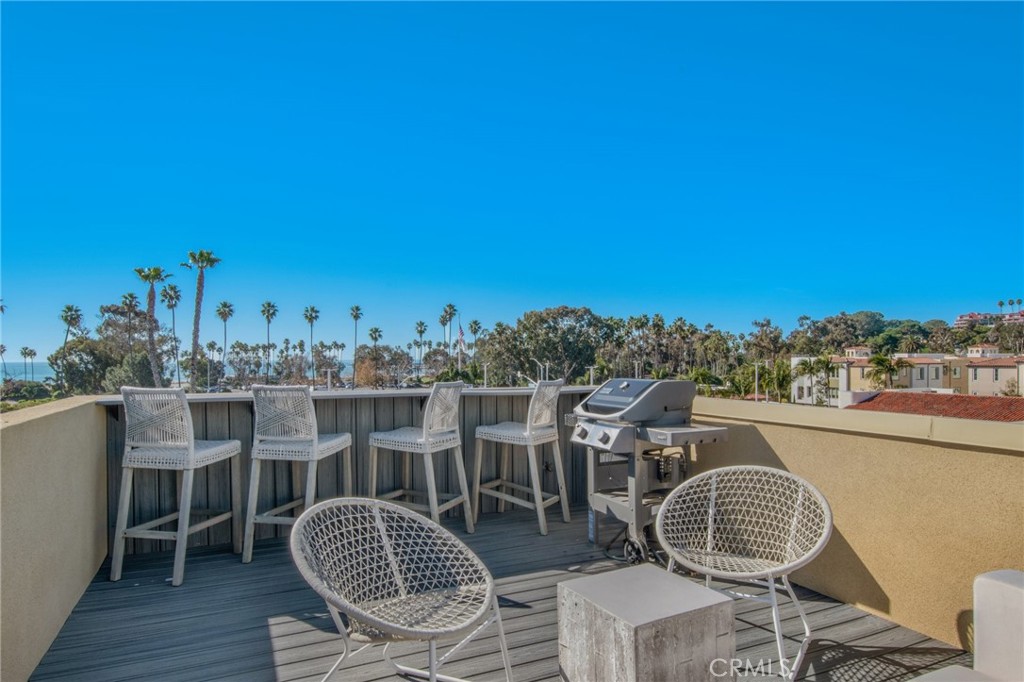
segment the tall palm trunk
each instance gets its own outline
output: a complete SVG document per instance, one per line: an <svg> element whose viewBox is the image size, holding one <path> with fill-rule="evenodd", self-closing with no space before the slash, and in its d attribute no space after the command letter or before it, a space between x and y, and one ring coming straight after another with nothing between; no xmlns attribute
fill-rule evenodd
<svg viewBox="0 0 1024 682"><path fill-rule="evenodd" d="M195 383L198 361L198 357L200 350L200 322L202 301L204 292L205 276L205 268L199 266L197 278L195 304L192 335L192 350L190 360L190 382Z"/></svg>
<svg viewBox="0 0 1024 682"><path fill-rule="evenodd" d="M147 321L147 352L149 359L154 387L160 387L162 383L159 368L159 359L157 353L155 330L157 323L155 315L155 305L156 301L155 282L151 282L147 297L147 311L149 318Z"/></svg>

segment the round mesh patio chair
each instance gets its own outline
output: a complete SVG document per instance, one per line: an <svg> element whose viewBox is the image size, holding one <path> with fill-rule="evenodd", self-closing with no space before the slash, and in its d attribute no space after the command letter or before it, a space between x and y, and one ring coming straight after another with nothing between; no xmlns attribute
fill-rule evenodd
<svg viewBox="0 0 1024 682"><path fill-rule="evenodd" d="M473 517L462 451L462 443L459 428L459 405L463 382L434 383L423 411L423 425L402 427L391 431L370 433L369 497L383 499L402 499L405 506L429 513L433 522L439 522L440 514L459 505L463 505L467 532L474 533ZM386 449L402 453L401 488L377 495L378 449ZM435 477L433 454L442 451L452 452L460 493L438 493ZM412 453L423 456L426 492L412 489ZM427 497L428 504L416 503L411 500Z"/></svg>
<svg viewBox="0 0 1024 682"><path fill-rule="evenodd" d="M788 575L813 560L824 548L832 532L832 514L827 501L813 485L789 472L761 466L735 466L712 470L689 479L672 491L663 502L656 520L657 537L669 558L668 569L672 570L677 563L688 570L705 575L710 588L712 577L729 582L749 583L768 588L768 595L753 595L726 589L726 593L770 603L780 663L794 678L810 641L811 630L806 615L789 582ZM797 655L791 665L785 656L777 593L781 587L795 606L804 627L804 637Z"/></svg>
<svg viewBox="0 0 1024 682"><path fill-rule="evenodd" d="M475 471L473 488L474 522L479 518L481 494L498 498L498 512L504 511L506 502L536 510L541 535L548 535L545 508L561 501L562 519L568 524L570 517L563 466L560 449L556 410L561 387L565 382L560 380L538 382L529 405L526 423L509 421L491 425L481 425L476 428ZM541 480L540 447L551 442L558 489L558 494L542 492ZM481 474L484 440L501 444L501 459L498 477L482 483ZM514 446L525 446L531 486L527 487L511 481L510 455ZM514 496L515 491L532 496L532 501Z"/></svg>
<svg viewBox="0 0 1024 682"><path fill-rule="evenodd" d="M288 525L295 523L295 517L280 514L299 507L308 508L315 504L318 464L320 460L339 452L343 453L343 487L345 496L352 496L352 475L351 433L319 434L311 390L305 386L278 386L252 385L255 419L249 491L244 534L243 563L251 562L256 524ZM257 514L262 461L293 461L293 487L298 493L299 465L303 462L307 464L304 494L262 513Z"/></svg>
<svg viewBox="0 0 1024 682"><path fill-rule="evenodd" d="M352 651L352 656L371 645L384 644L384 657L399 674L435 680L460 681L438 673L439 667L492 622L496 625L506 679L512 681L511 667L493 579L481 560L449 531L421 515L389 502L362 498L338 498L319 503L304 512L294 526L290 541L291 555L301 575L325 602L344 643L342 655L322 680L326 681ZM426 670L399 665L387 653L391 643L422 640L428 643L428 666ZM444 655L438 658L437 646L455 643Z"/></svg>
<svg viewBox="0 0 1024 682"><path fill-rule="evenodd" d="M122 387L121 391L126 415L126 430L121 482L112 556L110 581L118 581L121 576L127 538L175 541L172 586L179 586L183 581L187 536L231 519L233 549L236 554L242 550L241 518L240 463L241 443L237 440L195 440L191 414L184 390L178 389ZM128 527L135 469L162 469L180 471L180 494L178 511ZM231 510L191 509L194 477L196 470L230 458ZM160 526L177 521L176 530L156 530ZM197 523L189 525L192 515L208 517Z"/></svg>

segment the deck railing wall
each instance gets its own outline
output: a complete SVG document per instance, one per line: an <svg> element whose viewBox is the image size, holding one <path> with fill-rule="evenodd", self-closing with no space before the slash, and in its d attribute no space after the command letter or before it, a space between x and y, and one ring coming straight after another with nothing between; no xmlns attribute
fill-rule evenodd
<svg viewBox="0 0 1024 682"><path fill-rule="evenodd" d="M824 491L835 513L835 530L825 553L796 576L796 581L946 642L970 647L971 585L975 574L999 568L1024 568L1024 425L697 398L694 421L729 426L729 442L698 447L693 471L745 462L784 468L805 477ZM4 415L2 439L2 632L0 677L21 680L34 668L108 551L121 472L124 420L119 398L75 398ZM355 491L366 493L369 432L418 423L423 391L362 392L317 395L315 403L322 431L351 431L355 442ZM243 393L191 398L198 438L238 438L243 444L243 476L247 480L252 428L251 398ZM471 473L475 425L525 419L530 390L466 391L461 412L465 460ZM148 472L136 477L134 514L150 519L175 508L175 475L170 472ZM195 506L228 506L227 464L220 464L197 478ZM570 430L563 426L561 444L573 504L585 503L585 459L581 448L569 445ZM282 501L292 494L293 467L280 463L264 478L260 495L266 503ZM340 493L340 465L331 457L319 472L318 491L324 497ZM395 484L399 458L384 455L380 463L381 488ZM193 539L192 543L227 544L230 530L226 524ZM569 413L588 391L570 387L561 395L559 414ZM439 486L454 491L453 466L443 458L437 465ZM485 476L494 474L496 459L492 444L485 455ZM525 461L516 456L513 476L525 484ZM129 551L163 550L159 543L140 541ZM262 526L260 537L288 530ZM545 486L554 489L553 471L545 471ZM416 467L416 485L422 486L422 468Z"/></svg>
<svg viewBox="0 0 1024 682"><path fill-rule="evenodd" d="M422 424L422 407L429 392L421 390L363 391L357 390L315 394L314 404L321 433L350 432L353 440L354 493L367 495L370 432ZM189 397L197 439L239 439L242 444L243 495L247 493L253 430L253 403L247 393ZM479 425L510 421L526 421L531 389L466 389L460 405L460 423L467 474L472 487L475 428ZM174 471L138 470L133 483L133 505L129 526L135 518L152 519L176 510L177 485ZM108 533L112 540L119 490L124 441L124 410L119 399L101 400L107 409ZM298 497L305 471L290 462L263 463L259 495L261 511ZM229 462L221 462L196 473L192 505L197 508L226 509L230 507ZM580 447L570 444L570 429L562 428L560 443L572 503L586 503L585 460ZM344 487L341 459L332 455L318 467L318 498L340 496ZM378 492L398 488L401 458L383 450L378 463ZM435 457L435 475L439 491L457 492L458 488L452 455ZM230 524L220 524L190 537L190 546L230 543ZM589 389L565 388L558 404L559 423L589 393ZM129 541L127 553L141 553L171 549L174 543L141 539ZM545 490L557 490L550 446L546 445L541 453L544 461L543 484ZM495 477L497 456L494 443L485 443L482 480ZM284 537L290 532L287 526L257 525L255 538ZM528 486L526 457L512 456L513 480ZM413 487L425 491L422 458L413 459ZM492 511L496 501L486 496L481 511ZM453 508L447 515L459 516L462 511Z"/></svg>

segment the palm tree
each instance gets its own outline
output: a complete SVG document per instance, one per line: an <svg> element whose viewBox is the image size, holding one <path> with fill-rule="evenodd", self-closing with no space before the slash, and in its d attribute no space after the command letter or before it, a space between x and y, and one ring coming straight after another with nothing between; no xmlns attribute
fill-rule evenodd
<svg viewBox="0 0 1024 682"><path fill-rule="evenodd" d="M2 364L3 377L1 378L6 379L8 375L4 358L7 349L5 345L0 344L0 364Z"/></svg>
<svg viewBox="0 0 1024 682"><path fill-rule="evenodd" d="M468 328L470 332L474 338L473 344L474 352L474 358L476 352L477 338L482 329L482 325L479 321L474 319L468 323Z"/></svg>
<svg viewBox="0 0 1024 682"><path fill-rule="evenodd" d="M227 321L234 315L234 309L232 304L227 301L221 301L216 308L216 315L223 323L224 331L223 346L226 350L228 348L227 339ZM227 373L225 364L225 377Z"/></svg>
<svg viewBox="0 0 1024 682"><path fill-rule="evenodd" d="M352 388L356 388L356 355L358 347L358 321L364 316L359 305L353 305L350 310L350 314L354 322L354 334L353 357L352 380Z"/></svg>
<svg viewBox="0 0 1024 682"><path fill-rule="evenodd" d="M275 304L268 300L263 303L261 307L261 315L266 319L267 327L267 358L266 377L269 384L269 377L271 360L270 355L270 326L271 322L277 314L278 309Z"/></svg>
<svg viewBox="0 0 1024 682"><path fill-rule="evenodd" d="M454 351L454 342L452 325L458 313L458 311L454 304L450 303L445 306L443 315L447 321L448 329L448 344L450 351Z"/></svg>
<svg viewBox="0 0 1024 682"><path fill-rule="evenodd" d="M209 388L211 384L211 368L213 356L218 350L224 350L218 348L217 342L211 340L206 344L207 376L207 388Z"/></svg>
<svg viewBox="0 0 1024 682"><path fill-rule="evenodd" d="M24 373L23 376L27 377L29 372L28 359L36 357L36 351L26 346L27 347L22 347L20 353L23 358ZM34 382L34 365L32 371L32 379Z"/></svg>
<svg viewBox="0 0 1024 682"><path fill-rule="evenodd" d="M899 347L902 353L915 353L921 350L924 344L924 338L914 334L910 334L903 337L900 341Z"/></svg>
<svg viewBox="0 0 1024 682"><path fill-rule="evenodd" d="M194 267L197 271L196 289L192 337L192 352L190 360L190 380L194 380L200 349L200 325L202 302L205 285L205 271L216 266L222 260L213 255L212 251L201 250L196 252L188 251L188 261L180 264L191 271Z"/></svg>
<svg viewBox="0 0 1024 682"><path fill-rule="evenodd" d="M998 309L999 307L1000 314L1002 314L1002 310L1004 306L1004 301L1000 299L997 303Z"/></svg>
<svg viewBox="0 0 1024 682"><path fill-rule="evenodd" d="M378 327L374 327L369 330L369 337L373 344L373 355L374 361L373 370L374 382L379 384L377 361L377 343L382 337L382 332Z"/></svg>
<svg viewBox="0 0 1024 682"><path fill-rule="evenodd" d="M419 341L418 350L420 367L422 367L423 343L423 337L427 330L427 324L423 321L417 321L415 326L416 332L419 337Z"/></svg>
<svg viewBox="0 0 1024 682"><path fill-rule="evenodd" d="M313 384L315 387L316 381L316 375L315 358L313 352L314 343L313 342L313 332L314 324L319 318L319 310L314 306L307 306L304 310L303 316L310 327L310 359Z"/></svg>
<svg viewBox="0 0 1024 682"><path fill-rule="evenodd" d="M809 385L810 393L809 397L814 404L814 392L815 378L817 374L817 368L815 359L809 358L803 358L794 366L793 371L794 375L798 377L805 376L809 378Z"/></svg>
<svg viewBox="0 0 1024 682"><path fill-rule="evenodd" d="M65 393L68 389L67 382L67 353L66 349L69 337L72 329L77 329L81 326L82 320L82 312L78 307L71 304L66 304L61 312L60 319L66 324L66 329L65 338L62 347L62 365Z"/></svg>
<svg viewBox="0 0 1024 682"><path fill-rule="evenodd" d="M180 302L182 294L179 288L173 284L168 284L161 289L160 296L161 300L172 314L172 337L174 352L174 361L176 373L176 378L179 386L181 382L180 375L178 339L176 333L176 320L175 309Z"/></svg>
<svg viewBox="0 0 1024 682"><path fill-rule="evenodd" d="M158 266L148 268L135 268L135 272L141 280L149 284L147 295L147 313L148 317L147 342L147 352L150 364L154 387L160 387L162 383L159 359L157 355L156 338L157 319L155 314L156 306L156 292L155 285L168 279L171 275Z"/></svg>
<svg viewBox="0 0 1024 682"><path fill-rule="evenodd" d="M1018 297L1015 301L1016 307L1017 305L1018 313L1021 309L1021 306L1024 301L1022 298Z"/></svg>
<svg viewBox="0 0 1024 682"><path fill-rule="evenodd" d="M875 354L868 361L872 368L867 370L866 375L872 382L885 388L891 388L894 375L902 369L912 367L912 363L903 358L899 358L895 360L883 354Z"/></svg>
<svg viewBox="0 0 1024 682"><path fill-rule="evenodd" d="M133 351L132 318L133 314L138 312L138 297L133 293L129 292L122 296L122 307L124 308L127 318L127 327L129 351L130 356Z"/></svg>

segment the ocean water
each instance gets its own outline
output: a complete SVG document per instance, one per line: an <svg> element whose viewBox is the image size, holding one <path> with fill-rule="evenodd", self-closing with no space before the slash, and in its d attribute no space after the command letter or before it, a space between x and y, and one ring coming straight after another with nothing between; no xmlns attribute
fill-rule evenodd
<svg viewBox="0 0 1024 682"><path fill-rule="evenodd" d="M6 371L3 375L5 379L10 378L16 380L34 380L40 382L48 378L53 378L55 373L48 363L39 361L24 363L20 358L14 359L9 359L5 353L4 363L6 367Z"/></svg>

